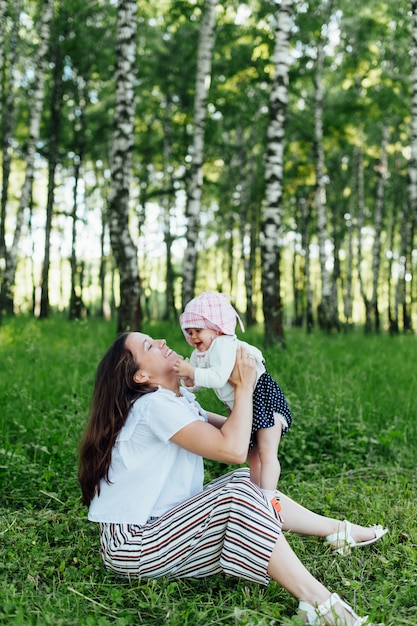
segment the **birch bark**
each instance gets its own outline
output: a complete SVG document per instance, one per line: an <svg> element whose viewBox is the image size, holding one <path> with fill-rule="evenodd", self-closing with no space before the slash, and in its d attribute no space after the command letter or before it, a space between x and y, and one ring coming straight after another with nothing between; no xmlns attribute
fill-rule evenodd
<svg viewBox="0 0 417 626"><path fill-rule="evenodd" d="M53 40L53 58L52 85L50 103L50 112L48 156L48 177L45 230L44 254L41 277L40 311L39 315L41 319L49 318L49 286L52 222L55 199L56 180L55 182L56 172L59 161L59 148L62 118L63 84L63 73L64 61L59 39L56 36Z"/></svg>
<svg viewBox="0 0 417 626"><path fill-rule="evenodd" d="M409 185L408 186L409 200L415 214L417 215L417 0L411 0L411 22L412 28L411 33L412 37L411 48L412 72L411 77L411 138L410 142L411 152L408 168Z"/></svg>
<svg viewBox="0 0 417 626"><path fill-rule="evenodd" d="M411 152L408 169L408 192L410 208L410 235L411 239L410 252L411 253L413 237L417 223L417 0L411 0L411 61L412 65L411 80L411 136L410 140ZM406 326L408 330L411 330L411 315L408 311L405 315ZM412 291L411 279L408 284L410 295ZM409 296L410 302L412 301L411 295Z"/></svg>
<svg viewBox="0 0 417 626"><path fill-rule="evenodd" d="M118 9L115 82L116 89L115 117L110 156L111 188L109 193L108 214L111 245L120 278L120 303L118 311L118 331L139 330L141 326L141 315L140 298L141 288L138 265L137 249L132 239L129 228L129 203L134 135L136 54L137 10L136 0L119 0Z"/></svg>
<svg viewBox="0 0 417 626"><path fill-rule="evenodd" d="M16 219L15 230L12 244L6 255L6 265L0 293L0 310L4 310L9 314L13 314L14 297L13 293L18 260L18 250L21 234L25 209L30 205L34 178L36 145L40 134L40 125L44 99L45 74L47 69L48 52L50 33L50 26L53 16L53 0L45 0L41 13L41 22L39 30L39 45L34 63L35 72L33 82L33 94L30 109L29 135L27 143L25 163L26 167L25 177L20 196Z"/></svg>
<svg viewBox="0 0 417 626"><path fill-rule="evenodd" d="M0 0L0 71L0 75L4 75L5 53L5 19L7 8L7 0ZM0 119L2 119L3 112L2 108L3 98L3 80L0 80Z"/></svg>
<svg viewBox="0 0 417 626"><path fill-rule="evenodd" d="M346 273L346 287L343 299L344 321L345 329L349 328L353 322L352 318L353 312L353 230L353 226L356 194L352 193L349 205L349 214L346 225L347 231L347 250ZM354 168L354 172L352 175L352 179L351 188L354 189L356 182L356 174L357 168Z"/></svg>
<svg viewBox="0 0 417 626"><path fill-rule="evenodd" d="M382 225L385 200L385 190L387 174L387 150L389 131L388 121L385 121L382 132L381 151L381 155L378 170L375 205L374 224L374 241L372 259L372 284L371 313L373 317L374 329L380 331L379 305L378 296L378 287L380 271L381 255L381 247Z"/></svg>
<svg viewBox="0 0 417 626"><path fill-rule="evenodd" d="M357 267L360 293L364 303L365 309L365 330L371 327L371 302L367 296L363 267L363 239L362 237L364 225L365 202L364 197L364 175L363 154L361 149L358 149L357 156L358 188L358 194L357 229Z"/></svg>
<svg viewBox="0 0 417 626"><path fill-rule="evenodd" d="M282 215L283 169L286 112L288 103L289 60L289 46L292 14L293 14L293 0L282 0L276 12L275 46L273 60L275 70L270 97L270 120L267 133L267 147L265 169L265 206L260 236L262 261L262 290L266 345L277 343L284 344L284 340L280 286L280 267Z"/></svg>
<svg viewBox="0 0 417 626"><path fill-rule="evenodd" d="M186 215L188 219L187 225L186 246L183 263L182 304L184 306L194 295L197 270L198 243L203 177L204 139L208 95L211 79L212 58L215 35L215 16L217 0L206 0L205 8L200 27L194 107L194 126L192 158L189 189L188 189Z"/></svg>
<svg viewBox="0 0 417 626"><path fill-rule="evenodd" d="M18 47L20 23L21 1L14 6L14 18L10 40L10 51L7 61L3 53L3 75L1 79L2 83L6 79L7 82L2 85L7 88L4 94L4 107L1 120L2 124L2 135L1 139L2 147L2 173L1 196L0 221L0 258L6 261L7 253L5 238L6 209L8 200L10 172L11 168L12 136L12 131L14 123L14 118L16 79L17 73L15 69L18 61L19 53ZM2 24L2 29L4 34L4 24Z"/></svg>
<svg viewBox="0 0 417 626"><path fill-rule="evenodd" d="M315 78L314 136L316 187L315 195L317 216L317 231L319 250L321 285L321 299L318 309L318 319L320 327L329 332L333 325L331 278L327 263L327 252L326 248L328 240L326 187L325 182L325 164L323 142L323 81L324 43L321 39L317 45L317 54Z"/></svg>

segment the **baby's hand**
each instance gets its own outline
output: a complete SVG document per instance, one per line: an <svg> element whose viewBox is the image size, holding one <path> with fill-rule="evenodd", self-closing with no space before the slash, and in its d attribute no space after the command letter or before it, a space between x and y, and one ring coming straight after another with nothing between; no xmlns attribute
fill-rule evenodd
<svg viewBox="0 0 417 626"><path fill-rule="evenodd" d="M174 364L173 368L177 375L181 378L186 379L184 378L190 379L193 383L194 374L194 370L193 366L191 366L189 362L179 357ZM191 386L190 384L186 386Z"/></svg>
<svg viewBox="0 0 417 626"><path fill-rule="evenodd" d="M173 366L174 371L178 374L179 374L179 372L180 368L183 363L183 357L179 357L175 362Z"/></svg>

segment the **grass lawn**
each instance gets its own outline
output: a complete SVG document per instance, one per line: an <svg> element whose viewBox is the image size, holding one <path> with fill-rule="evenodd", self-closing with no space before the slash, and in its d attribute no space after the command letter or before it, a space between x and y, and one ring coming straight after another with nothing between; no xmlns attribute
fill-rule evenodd
<svg viewBox="0 0 417 626"><path fill-rule="evenodd" d="M107 573L101 565L97 526L87 521L87 512L79 503L79 490L76 477L78 441L86 423L95 370L101 356L115 336L115 325L100 321L71 323L59 318L43 321L20 318L2 321L0 337L0 624L71 626L144 625L199 626L294 626L303 624L295 615L296 601L274 582L267 587L220 575L204 580L123 581ZM320 539L286 534L296 552L317 577L355 606L359 614L370 614L373 622L393 626L417 624L417 337L364 336L361 331L329 336L289 328L285 353L277 348L265 351L268 368L282 386L294 416L294 425L281 444L281 490L317 512L367 524L379 522L390 528L389 535L373 546L355 551L348 557L334 557ZM143 329L155 337L166 337L170 346L186 356L191 351L180 330L173 324L152 324ZM222 407L210 390L198 396L204 407L222 412ZM250 329L243 338L262 347L262 332ZM227 469L214 462L205 464L208 479Z"/></svg>

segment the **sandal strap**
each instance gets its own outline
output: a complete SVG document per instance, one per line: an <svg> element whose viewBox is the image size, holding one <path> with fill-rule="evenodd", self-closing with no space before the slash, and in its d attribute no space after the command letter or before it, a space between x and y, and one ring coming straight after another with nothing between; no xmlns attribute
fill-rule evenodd
<svg viewBox="0 0 417 626"><path fill-rule="evenodd" d="M327 600L322 603L316 607L316 612L318 616L322 617L326 615L333 607L333 606L339 602L343 604L343 601L337 593L332 593Z"/></svg>
<svg viewBox="0 0 417 626"><path fill-rule="evenodd" d="M343 520L344 525L345 523L345 528L330 535L326 536L326 541L330 543L335 543L342 540L347 544L350 545L354 544L355 542L351 534L351 524L348 520ZM342 547L341 545L337 547Z"/></svg>
<svg viewBox="0 0 417 626"><path fill-rule="evenodd" d="M321 618L325 617L338 603L350 614L354 620L353 626L359 626L367 624L371 626L368 621L368 617L359 617L354 611L351 606L344 601L337 593L332 593L326 600L319 605L314 607L306 602L300 602L299 607L300 610L306 613L309 625L322 624Z"/></svg>

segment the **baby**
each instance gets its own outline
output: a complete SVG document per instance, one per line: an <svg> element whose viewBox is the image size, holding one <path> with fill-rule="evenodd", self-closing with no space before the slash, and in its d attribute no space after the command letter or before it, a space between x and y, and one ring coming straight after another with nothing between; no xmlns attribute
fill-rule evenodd
<svg viewBox="0 0 417 626"><path fill-rule="evenodd" d="M223 401L229 410L233 409L234 399L234 389L228 380L235 364L237 345L243 345L256 360L257 380L253 395L253 423L248 455L251 480L259 486L274 508L279 512L280 506L276 496L276 489L280 474L280 466L278 458L278 448L281 437L286 434L292 423L292 416L284 396L279 386L268 373L262 353L258 348L237 339L235 332L237 320L243 332L244 328L240 318L226 295L206 290L188 303L180 317L180 324L187 342L195 348L188 361L179 358L174 367L184 384L193 391L203 388L212 388L219 399Z"/></svg>

